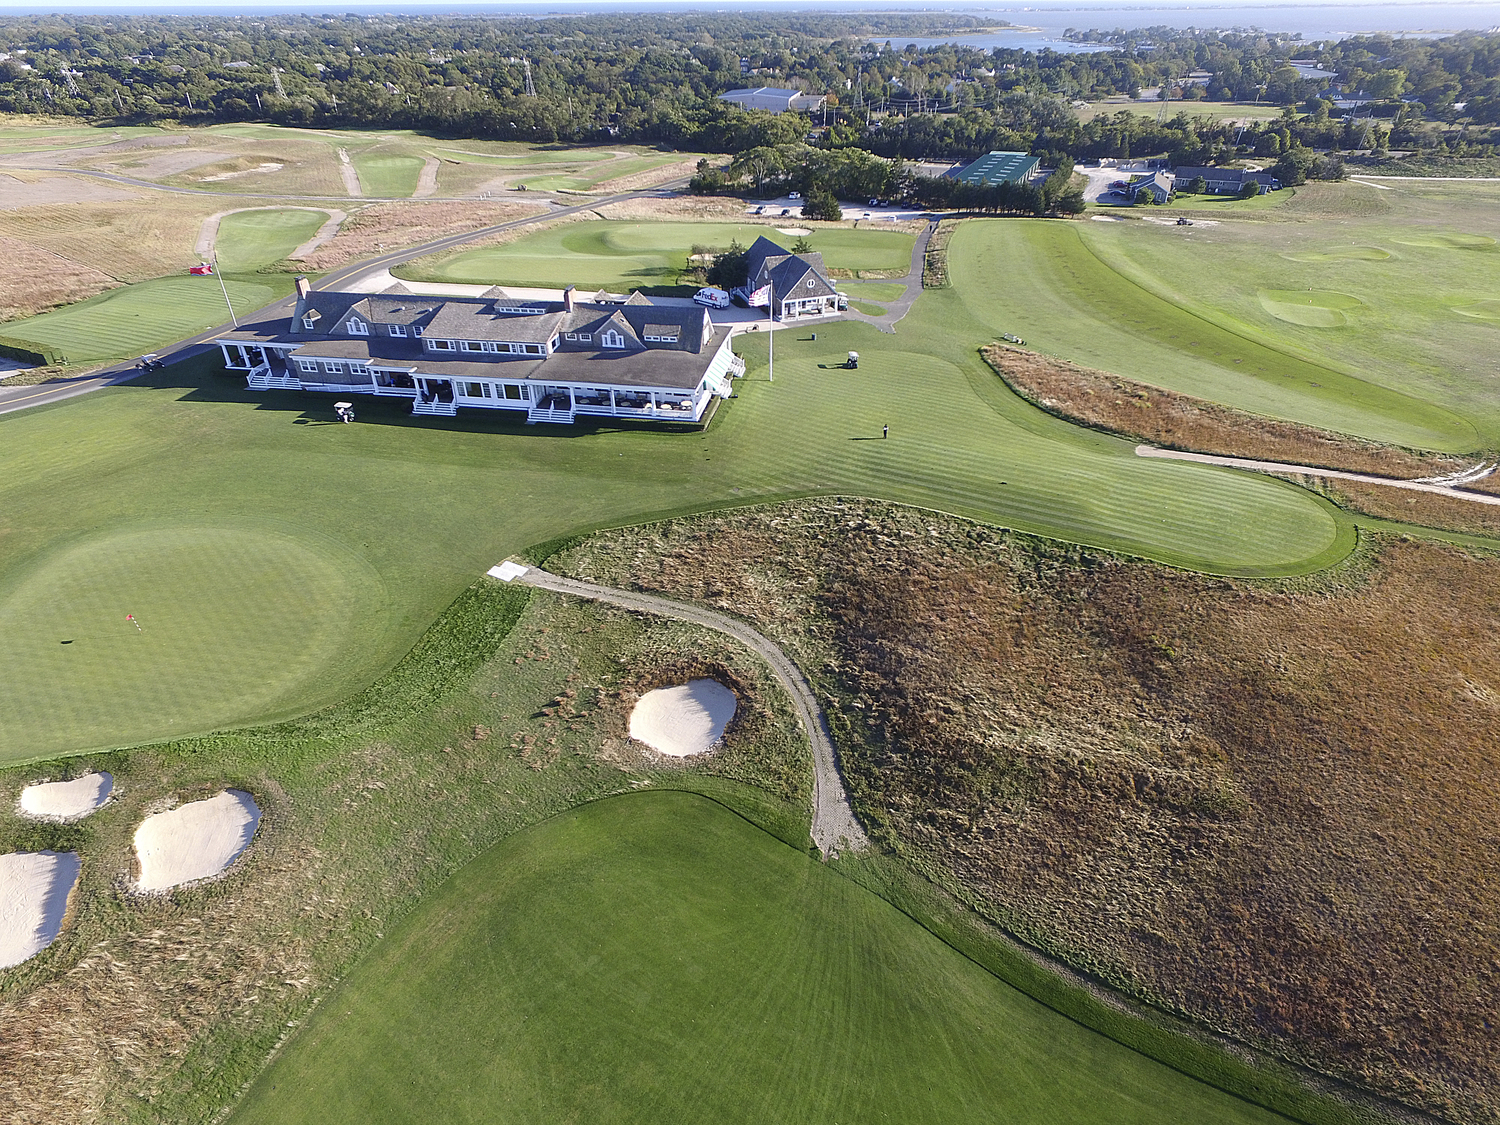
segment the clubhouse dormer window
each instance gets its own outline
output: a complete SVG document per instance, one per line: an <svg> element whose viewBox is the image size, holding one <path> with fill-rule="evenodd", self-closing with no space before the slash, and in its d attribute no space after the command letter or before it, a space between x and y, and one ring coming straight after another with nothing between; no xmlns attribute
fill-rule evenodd
<svg viewBox="0 0 1500 1125"><path fill-rule="evenodd" d="M302 319L302 323L305 329L310 330L315 329L316 317L312 314L307 314Z"/></svg>
<svg viewBox="0 0 1500 1125"><path fill-rule="evenodd" d="M395 337L404 337L408 334L404 325L392 323L388 325L388 331L390 336Z"/></svg>
<svg viewBox="0 0 1500 1125"><path fill-rule="evenodd" d="M368 335L368 327L365 322L356 317L351 317L347 324L347 331L353 335Z"/></svg>
<svg viewBox="0 0 1500 1125"><path fill-rule="evenodd" d="M601 334L600 341L602 345L607 348L623 348L625 345L624 336L613 330L607 330Z"/></svg>

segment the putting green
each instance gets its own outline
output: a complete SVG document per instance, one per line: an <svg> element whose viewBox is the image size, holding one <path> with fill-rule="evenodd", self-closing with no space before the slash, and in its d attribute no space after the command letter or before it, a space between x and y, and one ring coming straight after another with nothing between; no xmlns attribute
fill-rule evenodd
<svg viewBox="0 0 1500 1125"><path fill-rule="evenodd" d="M424 163L422 159L410 156L373 154L359 154L352 157L363 193L368 196L386 198L410 198L416 190Z"/></svg>
<svg viewBox="0 0 1500 1125"><path fill-rule="evenodd" d="M1488 320L1500 320L1500 299L1487 299L1460 306L1455 306L1453 310L1465 316L1477 319Z"/></svg>
<svg viewBox="0 0 1500 1125"><path fill-rule="evenodd" d="M1329 291L1305 290L1260 290L1258 294L1261 305L1269 314L1280 320L1309 327L1330 328L1348 325L1347 312L1361 306L1362 302L1348 294Z"/></svg>
<svg viewBox="0 0 1500 1125"><path fill-rule="evenodd" d="M222 289L216 278L179 276L154 280L115 289L84 301L26 319L0 325L0 334L60 348L70 364L84 364L134 356L190 336L229 320ZM226 278L225 285L237 314L248 313L264 306L290 287L290 281L250 281Z"/></svg>
<svg viewBox="0 0 1500 1125"><path fill-rule="evenodd" d="M1450 234L1418 235L1407 235L1394 237L1393 241L1409 246L1440 249L1483 250L1493 249L1497 244L1497 240L1489 236L1465 233L1452 233Z"/></svg>
<svg viewBox="0 0 1500 1125"><path fill-rule="evenodd" d="M1388 251L1377 247L1356 245L1315 251L1283 252L1281 256L1289 260L1308 263L1316 263L1350 261L1382 261L1390 259L1393 255Z"/></svg>
<svg viewBox="0 0 1500 1125"><path fill-rule="evenodd" d="M1282 1120L1098 1036L1011 989L883 901L705 798L675 791L622 796L576 809L500 843L428 897L360 963L247 1092L234 1117L245 1123L443 1122L847 1122L1250 1123Z"/></svg>
<svg viewBox="0 0 1500 1125"><path fill-rule="evenodd" d="M0 711L0 746L6 759L37 757L81 747L182 735L273 715L288 693L347 657L344 649L359 640L358 618L381 608L381 582L365 563L330 545L262 528L172 525L94 533L36 559L0 590L0 635L6 639L7 703Z"/></svg>
<svg viewBox="0 0 1500 1125"><path fill-rule="evenodd" d="M257 270L284 259L300 245L312 237L330 216L322 210L288 209L243 211L226 216L220 221L216 243L216 251L220 267L229 272Z"/></svg>
<svg viewBox="0 0 1500 1125"><path fill-rule="evenodd" d="M614 290L675 283L695 245L724 249L736 240L747 247L762 235L790 249L796 238L779 234L774 227L752 224L677 223L635 223L606 221L568 224L546 230L511 243L462 252L451 257L420 260L392 270L400 278L422 281L558 286L576 284L585 288L605 287ZM834 228L815 232L807 240L831 268L851 270L907 270L915 237L895 231L863 231Z"/></svg>

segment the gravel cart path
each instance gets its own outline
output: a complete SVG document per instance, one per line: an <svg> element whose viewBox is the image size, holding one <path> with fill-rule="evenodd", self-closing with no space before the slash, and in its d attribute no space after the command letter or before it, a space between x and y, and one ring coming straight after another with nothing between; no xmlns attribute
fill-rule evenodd
<svg viewBox="0 0 1500 1125"><path fill-rule="evenodd" d="M789 694L808 733L813 752L814 776L812 839L827 858L844 851L858 851L868 846L868 840L854 815L839 770L826 719L805 676L779 646L747 625L721 614L686 603L565 578L537 568L522 568L513 564L504 564L489 572L504 581L516 580L531 586L648 613L671 617L712 629L740 641L765 660Z"/></svg>

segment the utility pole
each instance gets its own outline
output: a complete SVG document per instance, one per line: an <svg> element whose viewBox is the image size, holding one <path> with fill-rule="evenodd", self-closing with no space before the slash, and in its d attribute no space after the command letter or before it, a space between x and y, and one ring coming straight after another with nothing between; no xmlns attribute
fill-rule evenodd
<svg viewBox="0 0 1500 1125"><path fill-rule="evenodd" d="M526 95L532 97L536 97L536 90L533 81L529 58L523 57L522 61L524 73L525 91Z"/></svg>
<svg viewBox="0 0 1500 1125"><path fill-rule="evenodd" d="M274 66L271 69L274 87L278 97L285 98L286 94L280 77L281 71Z"/></svg>
<svg viewBox="0 0 1500 1125"><path fill-rule="evenodd" d="M65 60L61 66L61 72L64 78L69 93L73 95L77 96L79 92L70 69Z"/></svg>

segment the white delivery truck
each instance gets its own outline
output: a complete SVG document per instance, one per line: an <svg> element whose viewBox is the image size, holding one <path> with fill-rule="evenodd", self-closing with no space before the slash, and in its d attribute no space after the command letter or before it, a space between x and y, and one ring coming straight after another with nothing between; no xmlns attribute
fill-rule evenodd
<svg viewBox="0 0 1500 1125"><path fill-rule="evenodd" d="M730 296L726 291L713 287L706 287L699 290L694 296L693 301L710 308L721 309L728 308L730 304Z"/></svg>

